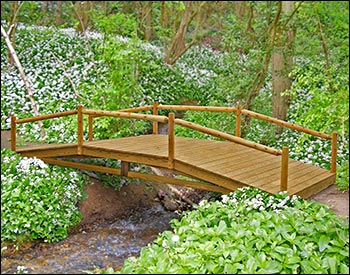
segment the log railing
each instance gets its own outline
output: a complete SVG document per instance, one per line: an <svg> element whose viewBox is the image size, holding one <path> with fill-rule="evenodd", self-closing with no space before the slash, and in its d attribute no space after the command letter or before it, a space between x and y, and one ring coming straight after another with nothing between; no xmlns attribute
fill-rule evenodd
<svg viewBox="0 0 350 275"><path fill-rule="evenodd" d="M250 141L241 138L240 123L242 114L266 121L328 140L332 140L331 173L336 173L337 133L333 131L332 136L319 132L294 124L244 109L239 105L235 107L199 106L183 105L159 105L156 101L154 104L145 106L114 111L109 111L85 109L80 105L74 110L45 115L36 116L28 118L18 119L14 116L11 117L11 149L16 152L16 125L29 122L32 122L61 117L77 114L78 133L78 146L77 153L81 154L84 141L83 138L83 115L88 115L88 141L93 141L93 119L98 117L107 116L132 119L153 121L153 134L158 134L158 122L168 123L168 169L174 169L175 147L175 138L174 129L176 124L216 137L230 141L265 152L278 156L281 155L281 169L280 190L283 191L287 190L288 180L288 147L284 147L279 150ZM190 111L223 112L236 113L236 130L235 135L233 135L206 127L180 119L175 118L175 114L171 112L166 116L159 115L157 110ZM152 111L154 114L138 114L142 111Z"/></svg>

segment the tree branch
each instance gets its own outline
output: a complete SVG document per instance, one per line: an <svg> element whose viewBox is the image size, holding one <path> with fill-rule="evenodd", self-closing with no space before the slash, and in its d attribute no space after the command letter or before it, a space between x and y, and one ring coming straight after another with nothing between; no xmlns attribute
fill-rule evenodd
<svg viewBox="0 0 350 275"><path fill-rule="evenodd" d="M12 57L19 71L20 75L22 79L25 84L29 97L33 110L35 115L38 116L39 114L36 103L34 99L33 93L30 86L20 62L15 51L7 34L2 25L1 26L1 32L4 38ZM42 121L38 121L39 126L41 130L42 136L44 138L46 134L44 128Z"/></svg>

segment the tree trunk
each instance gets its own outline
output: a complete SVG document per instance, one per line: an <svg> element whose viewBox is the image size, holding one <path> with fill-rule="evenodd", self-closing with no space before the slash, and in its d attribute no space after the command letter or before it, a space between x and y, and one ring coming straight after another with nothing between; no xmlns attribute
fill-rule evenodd
<svg viewBox="0 0 350 275"><path fill-rule="evenodd" d="M166 5L165 1L161 1L161 16L160 20L161 24L161 27L165 29L166 28L168 27L168 18Z"/></svg>
<svg viewBox="0 0 350 275"><path fill-rule="evenodd" d="M246 14L249 8L247 4L247 1L234 1L232 2L233 6L234 13L239 21L243 21L244 17Z"/></svg>
<svg viewBox="0 0 350 275"><path fill-rule="evenodd" d="M62 7L63 1L57 1L57 6L56 10L55 14L56 12L56 16L55 25L57 26L63 23L62 16Z"/></svg>
<svg viewBox="0 0 350 275"><path fill-rule="evenodd" d="M289 105L290 97L283 94L286 91L291 88L291 79L289 75L291 73L293 66L293 57L292 46L294 38L294 31L291 27L287 30L283 30L279 29L277 32L277 37L276 44L273 51L272 58L272 101L273 117L283 120L285 120L287 115ZM294 5L293 1L282 1L282 12L284 16L288 16L293 10ZM276 132L280 133L282 131L282 127L278 127Z"/></svg>
<svg viewBox="0 0 350 275"><path fill-rule="evenodd" d="M89 16L88 12L89 12L92 6L92 1L76 1L76 2L74 5L74 10L77 18L79 22L77 26L77 27L76 31L81 34L85 33L86 30L90 19Z"/></svg>
<svg viewBox="0 0 350 275"><path fill-rule="evenodd" d="M245 109L250 109L251 104L255 98L259 93L264 84L267 75L272 53L271 54L276 39L277 27L280 20L280 16L282 8L282 4L280 0L277 6L277 10L275 14L274 19L268 27L265 32L266 36L270 36L266 39L266 51L265 56L261 59L262 65L257 73L254 78L253 83L248 93L248 97L244 105L243 105ZM244 126L248 128L251 120L251 116L245 116L243 122L244 120ZM244 137L246 129L242 128L241 136ZM253 10L251 13L249 20L250 21L252 20Z"/></svg>
<svg viewBox="0 0 350 275"><path fill-rule="evenodd" d="M33 93L30 86L23 69L15 51L7 34L1 24L1 32L4 38L9 50L18 69L21 77L26 87L30 101L35 115L38 116L39 114L33 95ZM41 129L42 137L45 137L45 133L42 121L38 121L40 129Z"/></svg>
<svg viewBox="0 0 350 275"><path fill-rule="evenodd" d="M143 28L143 35L144 39L148 41L151 37L153 33L152 22L152 1L143 1L145 2L141 2L142 7L141 10L141 21L140 19L141 31Z"/></svg>
<svg viewBox="0 0 350 275"><path fill-rule="evenodd" d="M176 32L172 39L171 46L167 49L164 60L168 65L174 65L178 58L182 56L190 47L196 43L197 39L197 33L198 29L201 19L200 10L205 2L187 1L183 1L185 6L181 20ZM193 19L199 13L199 17L197 20L197 24L191 42L186 45L186 35L188 28L190 24Z"/></svg>
<svg viewBox="0 0 350 275"><path fill-rule="evenodd" d="M8 34L10 40L13 48L15 48L15 35L17 24L17 16L20 6L18 5L18 1L12 1L11 4L11 17L9 22L9 26L10 28ZM10 66L13 66L14 64L13 56L12 56L9 48L8 47L7 55L7 59Z"/></svg>

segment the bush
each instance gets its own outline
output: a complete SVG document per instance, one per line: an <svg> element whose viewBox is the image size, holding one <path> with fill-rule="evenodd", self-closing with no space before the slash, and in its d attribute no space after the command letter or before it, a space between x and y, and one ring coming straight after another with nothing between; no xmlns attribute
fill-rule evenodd
<svg viewBox="0 0 350 275"><path fill-rule="evenodd" d="M349 274L349 225L345 220L329 210L328 206L316 202L304 200L296 196L290 197L285 193L271 195L250 187L245 187L222 197L221 201L209 202L203 201L192 211L183 212L181 220L171 220L173 231L165 231L152 243L141 249L140 256L128 258L119 272L123 274L140 273L185 274L236 274L240 273L255 274L268 274L272 273L285 274L311 274L316 273L341 274Z"/></svg>
<svg viewBox="0 0 350 275"><path fill-rule="evenodd" d="M1 149L1 242L8 241L17 242L25 240L28 241L38 239L42 239L47 242L52 242L64 239L68 236L70 228L80 222L82 218L81 214L78 209L77 203L85 198L84 187L84 177L72 169L55 166L49 166L39 159L22 157L8 149Z"/></svg>

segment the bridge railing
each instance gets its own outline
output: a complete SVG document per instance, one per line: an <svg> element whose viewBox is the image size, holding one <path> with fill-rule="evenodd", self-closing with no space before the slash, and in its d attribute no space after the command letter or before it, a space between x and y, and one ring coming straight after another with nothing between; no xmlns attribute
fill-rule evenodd
<svg viewBox="0 0 350 275"><path fill-rule="evenodd" d="M278 156L281 155L281 172L280 191L287 190L288 176L288 160L289 148L286 146L279 150L250 141L241 138L240 123L242 114L266 121L315 136L328 140L332 140L331 173L336 173L337 133L333 131L332 136L319 132L291 123L264 115L247 110L242 109L240 105L236 107L226 107L186 105L159 105L156 101L153 105L124 109L116 111L109 111L85 109L80 105L74 110L45 115L36 116L28 118L18 119L14 116L11 117L11 149L16 152L16 125L19 124L73 115L77 114L78 130L78 154L82 154L83 138L83 114L88 115L88 140L93 141L93 119L97 117L106 116L153 121L153 134L158 134L158 122L168 123L168 166L171 170L174 166L175 146L174 142L175 138L174 129L176 124L223 139ZM158 114L158 110L202 111L213 112L229 112L236 113L236 130L235 135L233 135L206 127L181 119L175 118L175 113L169 113L167 117ZM153 114L138 114L142 111L153 111Z"/></svg>
<svg viewBox="0 0 350 275"><path fill-rule="evenodd" d="M222 112L229 112L236 113L236 127L235 136L240 137L241 135L241 115L244 115L269 122L277 125L301 132L327 140L331 140L332 149L331 150L331 165L330 173L336 173L337 142L337 132L332 132L332 135L330 135L320 132L303 127L299 125L295 124L271 117L248 110L242 108L239 103L236 107L216 107L212 106L180 105L159 105L156 101L153 105L153 110L154 114L158 113L158 109L166 110L197 111Z"/></svg>
<svg viewBox="0 0 350 275"><path fill-rule="evenodd" d="M19 119L16 118L16 116L11 116L11 149L12 151L16 151L17 128L17 124L22 124L30 122L40 121L49 119L62 117L67 116L74 115L78 113L78 108L77 110L73 110L44 115L35 116L27 118Z"/></svg>
<svg viewBox="0 0 350 275"><path fill-rule="evenodd" d="M240 105L236 107L203 106L191 105L160 105L156 102L152 105L126 109L115 111L106 111L84 110L84 113L89 115L89 140L92 140L92 118L106 115L111 116L129 118L148 120L153 121L153 134L158 134L158 122L168 122L168 168L172 169L174 166L175 147L174 142L175 139L174 130L176 124L223 139L241 144L242 145L275 155L281 155L281 170L280 191L287 190L288 180L288 169L289 147L285 146L279 150L266 146L241 138L240 124L242 114L272 123L298 131L302 132L328 140L332 139L332 147L331 172L335 174L336 168L337 135L334 131L332 136L316 131L291 123L254 112L248 110L242 109ZM236 113L236 129L235 136L230 134L180 119L175 118L174 113L169 113L168 117L158 115L158 110L189 111L224 112ZM136 114L134 112L146 111L152 110L154 115Z"/></svg>

